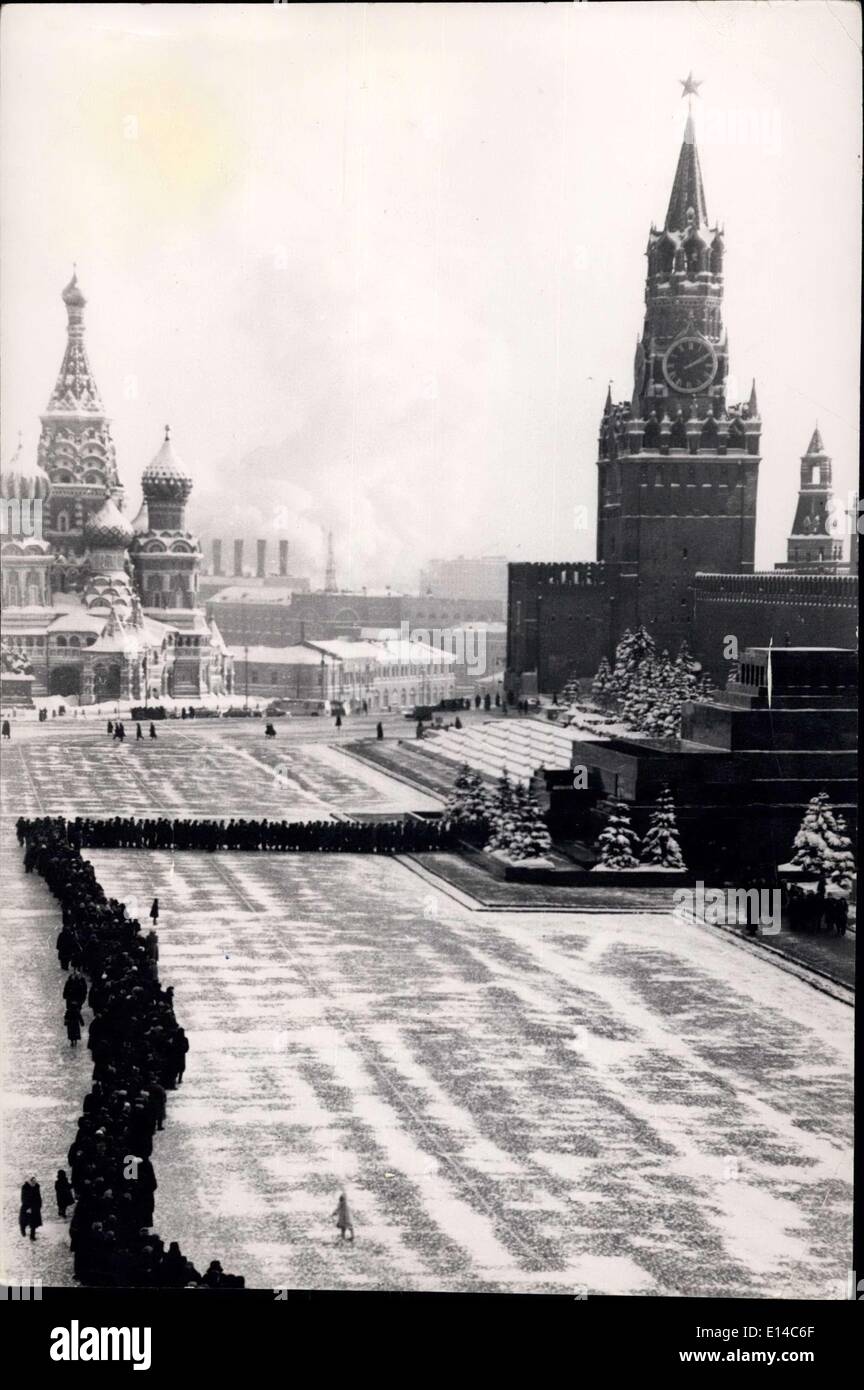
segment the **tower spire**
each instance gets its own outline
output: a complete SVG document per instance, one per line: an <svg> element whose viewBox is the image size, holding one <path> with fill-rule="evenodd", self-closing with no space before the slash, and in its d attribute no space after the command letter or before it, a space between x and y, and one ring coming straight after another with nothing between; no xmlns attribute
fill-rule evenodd
<svg viewBox="0 0 864 1390"><path fill-rule="evenodd" d="M697 227L709 225L701 169L695 135L695 125L689 100L690 94L694 89L692 77L688 77L683 95L688 95L688 113L679 157L664 226L667 231L684 231L688 225L688 212L692 209Z"/></svg>

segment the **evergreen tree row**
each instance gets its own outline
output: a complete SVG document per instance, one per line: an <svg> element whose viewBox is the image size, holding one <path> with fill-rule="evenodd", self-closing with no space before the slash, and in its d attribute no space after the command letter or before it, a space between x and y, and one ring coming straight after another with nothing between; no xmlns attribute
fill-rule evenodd
<svg viewBox="0 0 864 1390"><path fill-rule="evenodd" d="M629 807L621 800L613 802L608 819L596 842L598 858L594 868L629 869L642 865L665 869L684 869L685 865L679 842L674 803L669 787L664 787L651 814L648 828L641 846L637 835L631 826Z"/></svg>
<svg viewBox="0 0 864 1390"><path fill-rule="evenodd" d="M678 655L674 662L666 649L658 656L653 638L643 625L634 632L626 630L617 646L613 667L604 656L592 684L592 695L596 703L636 732L661 738L680 737L682 703L686 701L703 700L710 698L710 681L693 658L686 643L682 642Z"/></svg>
<svg viewBox="0 0 864 1390"><path fill-rule="evenodd" d="M552 841L539 806L532 792L520 783L511 781L505 769L494 791L488 788L479 774L466 764L461 767L446 805L442 820L445 830L460 833L491 852L498 852L513 860L527 860L541 858L551 849Z"/></svg>

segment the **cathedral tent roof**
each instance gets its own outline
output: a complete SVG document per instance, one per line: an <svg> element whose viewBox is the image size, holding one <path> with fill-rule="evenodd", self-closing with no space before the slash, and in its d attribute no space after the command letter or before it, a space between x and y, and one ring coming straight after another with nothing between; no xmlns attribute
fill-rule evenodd
<svg viewBox="0 0 864 1390"><path fill-rule="evenodd" d="M94 633L101 634L105 626L105 617L93 613L81 606L63 613L50 624L50 633L67 632Z"/></svg>
<svg viewBox="0 0 864 1390"><path fill-rule="evenodd" d="M145 636L152 642L157 642L161 644L167 634L176 632L179 630L172 624L153 619L145 614L143 617L143 625L142 630Z"/></svg>
<svg viewBox="0 0 864 1390"><path fill-rule="evenodd" d="M104 652L127 652L132 653L137 651L146 644L140 641L138 634L125 629L118 621L113 623L109 621L101 634L88 650L95 653Z"/></svg>
<svg viewBox="0 0 864 1390"><path fill-rule="evenodd" d="M84 343L83 312L86 300L77 281L77 275L73 274L72 278L61 294L68 314L67 344L56 383L46 411L47 415L94 415L104 418L104 408L89 363Z"/></svg>

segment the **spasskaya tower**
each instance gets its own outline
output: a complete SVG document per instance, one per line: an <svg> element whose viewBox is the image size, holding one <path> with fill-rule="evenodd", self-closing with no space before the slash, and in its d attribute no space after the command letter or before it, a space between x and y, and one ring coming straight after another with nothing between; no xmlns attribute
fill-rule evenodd
<svg viewBox="0 0 864 1390"><path fill-rule="evenodd" d="M692 112L689 108L666 217L661 228L652 226L648 241L644 324L636 348L633 391L630 401L614 404L609 390L600 428L597 558L618 573L617 631L643 623L673 655L684 638L696 648L693 631L693 583L697 570L729 575L753 572L756 501L761 426L754 384L746 404L728 403L729 350L723 315L725 248L723 229L709 220ZM690 77L682 83L689 104L699 84Z"/></svg>

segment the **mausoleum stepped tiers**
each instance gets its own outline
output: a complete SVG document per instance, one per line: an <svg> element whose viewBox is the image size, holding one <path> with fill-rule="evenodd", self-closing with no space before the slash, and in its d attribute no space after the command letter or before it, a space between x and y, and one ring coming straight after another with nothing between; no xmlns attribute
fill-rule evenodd
<svg viewBox="0 0 864 1390"><path fill-rule="evenodd" d="M528 785L541 767L549 771L570 769L573 740L572 732L549 723L514 716L512 723L501 719L457 730L428 731L424 741L429 752L458 764L465 764L495 781L506 771L511 780Z"/></svg>

